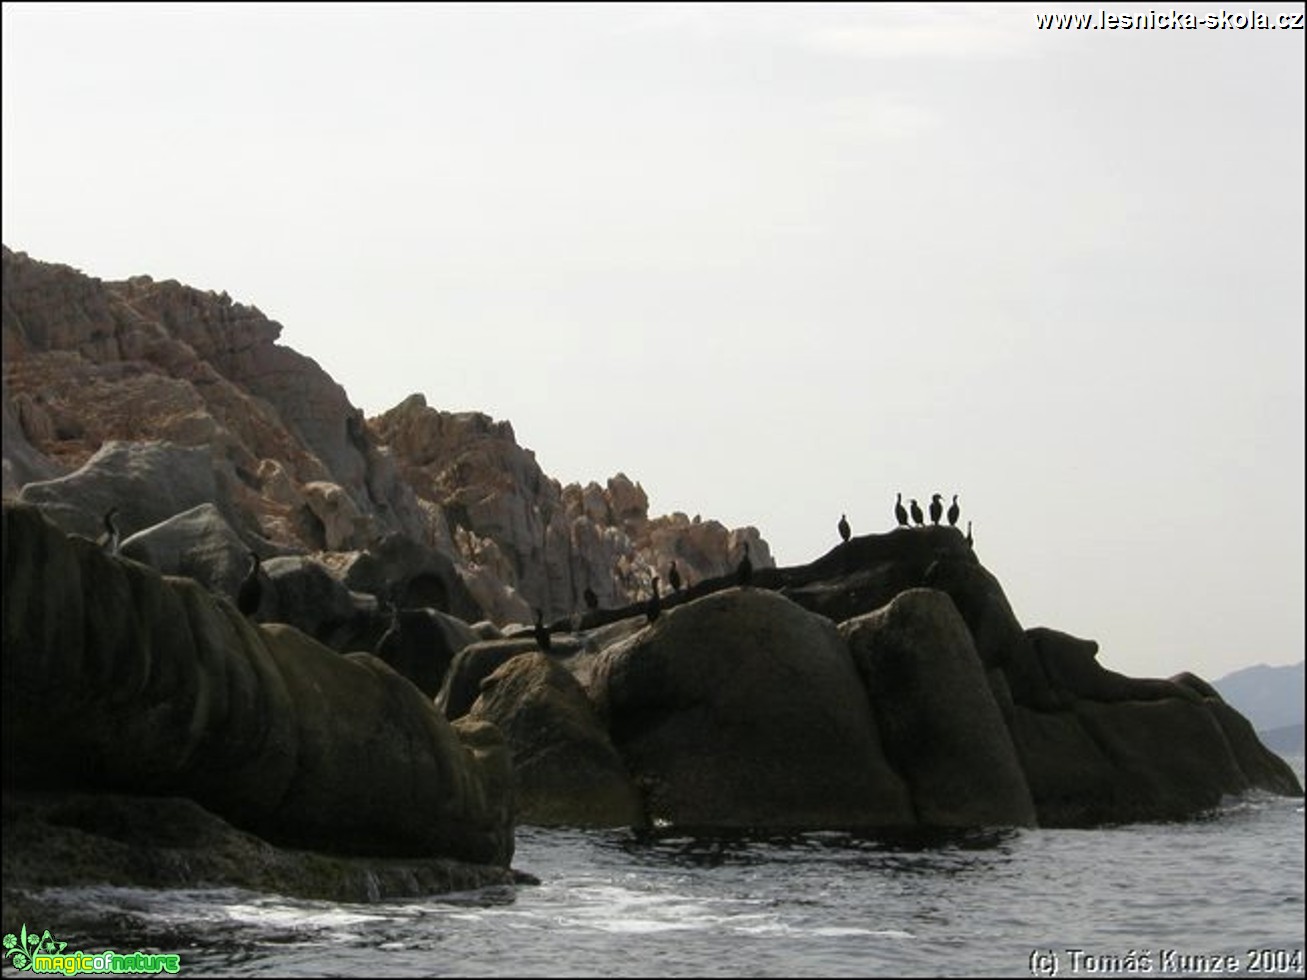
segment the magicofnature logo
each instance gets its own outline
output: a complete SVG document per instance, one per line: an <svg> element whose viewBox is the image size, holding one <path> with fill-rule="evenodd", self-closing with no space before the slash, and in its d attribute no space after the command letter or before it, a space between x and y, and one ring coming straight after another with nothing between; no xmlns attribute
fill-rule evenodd
<svg viewBox="0 0 1307 980"><path fill-rule="evenodd" d="M42 974L60 974L68 976L80 973L164 973L175 974L180 971L180 956L176 954L156 954L139 951L132 953L119 953L109 950L94 954L79 951L65 953L67 942L55 940L48 929L41 933L29 932L24 923L19 934L9 933L3 937L4 954L16 969Z"/></svg>

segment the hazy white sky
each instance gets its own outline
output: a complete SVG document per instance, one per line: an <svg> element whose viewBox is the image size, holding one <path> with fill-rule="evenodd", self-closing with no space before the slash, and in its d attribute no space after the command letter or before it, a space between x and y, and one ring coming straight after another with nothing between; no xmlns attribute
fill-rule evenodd
<svg viewBox="0 0 1307 980"><path fill-rule="evenodd" d="M654 514L677 510L759 528L782 564L806 562L832 547L841 511L858 534L891 529L893 498L958 493L981 559L1000 579L1019 619L1099 640L1105 665L1141 677L1192 669L1212 679L1246 663L1292 663L1304 657L1304 31L1287 30L1038 31L1037 13L1102 10L1102 5L962 5L138 6L3 4L3 240L9 247L110 280L142 273L227 292L284 324L283 342L316 359L370 415L420 390L433 406L507 418L550 476L581 483L623 471L645 486ZM1255 4L1274 18L1303 4ZM1113 13L1148 13L1151 5L1105 5ZM1174 8L1220 15L1219 3Z"/></svg>

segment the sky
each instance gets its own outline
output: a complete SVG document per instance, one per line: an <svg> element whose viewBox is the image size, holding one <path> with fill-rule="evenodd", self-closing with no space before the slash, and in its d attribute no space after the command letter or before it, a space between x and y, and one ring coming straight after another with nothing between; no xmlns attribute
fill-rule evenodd
<svg viewBox="0 0 1307 980"><path fill-rule="evenodd" d="M1247 665L1304 659L1304 31L1240 28L1227 14L1303 12L1303 4L1105 4L235 5L3 4L3 240L10 248L111 281L143 273L229 294L283 324L282 342L317 361L370 416L420 391L434 407L506 418L549 476L582 484L623 472L644 486L653 515L678 511L761 530L779 564L806 563L835 546L842 512L858 535L892 529L894 500L956 494L981 560L999 579L1019 620L1099 641L1103 665L1134 676L1221 675ZM1215 29L1039 30L1042 13L1171 13L1213 14Z"/></svg>

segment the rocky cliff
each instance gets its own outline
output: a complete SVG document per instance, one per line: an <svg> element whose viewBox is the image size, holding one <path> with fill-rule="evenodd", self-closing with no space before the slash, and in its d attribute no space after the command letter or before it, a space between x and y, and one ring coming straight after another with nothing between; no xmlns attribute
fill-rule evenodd
<svg viewBox="0 0 1307 980"><path fill-rule="evenodd" d="M644 489L621 473L600 484L564 485L543 473L530 450L517 445L511 425L480 414L439 412L415 394L377 418L367 420L316 362L277 342L282 326L231 297L145 276L107 283L62 265L40 262L3 248L3 494L37 503L66 531L98 535L103 514L114 505L125 537L202 505L213 505L241 542L263 556L309 554L335 575L356 554L394 546L396 535L445 558L449 581L442 581L443 611L500 623L530 621L537 606L552 620L580 611L588 587L608 606L646 596L652 576L675 560L691 580L719 575L732 567L745 540L758 567L772 565L768 549L755 528L734 529L684 516L650 517ZM383 588L402 600L409 582L370 581Z"/></svg>

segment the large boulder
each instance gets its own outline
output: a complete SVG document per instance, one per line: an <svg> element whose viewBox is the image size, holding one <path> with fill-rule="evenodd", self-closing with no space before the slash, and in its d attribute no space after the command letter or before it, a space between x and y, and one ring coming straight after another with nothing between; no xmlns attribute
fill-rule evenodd
<svg viewBox="0 0 1307 980"><path fill-rule="evenodd" d="M214 592L235 598L249 568L249 548L227 522L218 508L210 503L203 503L131 535L122 541L120 553L125 557L147 564L168 575L193 578Z"/></svg>
<svg viewBox="0 0 1307 980"><path fill-rule="evenodd" d="M883 749L889 762L908 784L918 821L929 826L1034 826L1034 805L1011 738L965 624L948 596L934 590L914 589L900 594L881 610L847 621L840 626L864 681L880 730Z"/></svg>
<svg viewBox="0 0 1307 980"><path fill-rule="evenodd" d="M589 690L643 796L648 819L679 826L844 828L911 824L915 820L906 787L885 761L873 716L849 652L832 623L769 591L733 588L670 609L639 633L597 655Z"/></svg>
<svg viewBox="0 0 1307 980"><path fill-rule="evenodd" d="M371 655L339 656L292 627L275 625L259 628L190 579L168 578L141 564L108 556L89 541L64 535L32 507L4 504L3 709L3 767L5 786L185 795L240 827L278 843L351 853L450 857L506 865L513 853L505 751L470 750L418 690Z"/></svg>
<svg viewBox="0 0 1307 980"><path fill-rule="evenodd" d="M481 684L481 692L467 717L491 722L504 732L513 761L517 822L539 825L606 826L639 826L645 822L639 796L622 760L602 726L584 690L570 672L553 659L536 651L509 659Z"/></svg>

